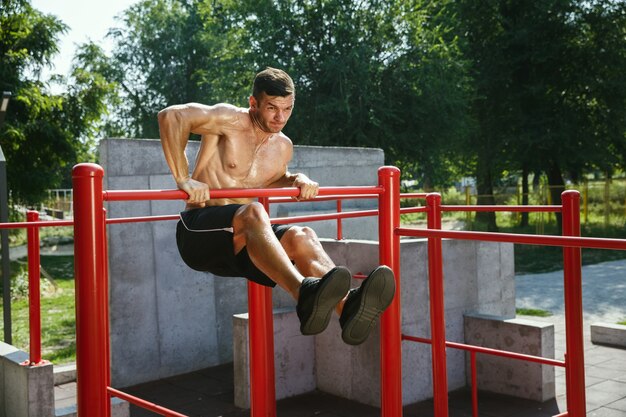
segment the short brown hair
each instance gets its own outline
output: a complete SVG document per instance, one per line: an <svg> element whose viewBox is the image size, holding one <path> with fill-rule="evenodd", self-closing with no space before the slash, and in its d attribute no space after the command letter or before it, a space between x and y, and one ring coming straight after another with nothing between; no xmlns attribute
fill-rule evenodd
<svg viewBox="0 0 626 417"><path fill-rule="evenodd" d="M260 99L260 94L264 92L269 96L279 96L284 97L290 95L295 94L295 87L292 79L285 71L271 67L267 67L266 69L258 73L255 77L253 85L253 90L252 94L256 99Z"/></svg>

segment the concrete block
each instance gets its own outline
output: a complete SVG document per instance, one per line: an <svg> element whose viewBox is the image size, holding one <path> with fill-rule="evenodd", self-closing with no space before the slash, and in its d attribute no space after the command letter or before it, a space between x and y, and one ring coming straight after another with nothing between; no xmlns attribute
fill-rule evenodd
<svg viewBox="0 0 626 417"><path fill-rule="evenodd" d="M28 360L27 354L13 346L0 342L0 417L54 417L54 388L53 367L51 363L37 366L23 366L24 361Z"/></svg>
<svg viewBox="0 0 626 417"><path fill-rule="evenodd" d="M276 399L282 399L312 391L316 388L315 373L315 358L314 337L300 335L299 327L299 320L296 313L293 309L274 310L274 330ZM234 315L233 320L234 335L233 339L234 363L235 406L243 408L250 408L250 396L249 357L248 353L249 339L248 335L249 321L248 313Z"/></svg>
<svg viewBox="0 0 626 417"><path fill-rule="evenodd" d="M466 314L465 319L465 342L469 344L548 358L554 358L554 325L549 323L518 319L507 319L490 315ZM490 355L482 354L477 356L477 373L478 389L543 402L555 398L555 378L554 367L545 365ZM468 361L467 375L469 385L471 377Z"/></svg>
<svg viewBox="0 0 626 417"><path fill-rule="evenodd" d="M514 261L513 244L500 244L492 242L476 242L477 247L476 264L477 283L480 290L477 294L477 301L480 308L479 313L503 316L509 318L515 318L515 300Z"/></svg>
<svg viewBox="0 0 626 417"><path fill-rule="evenodd" d="M615 324L611 323L594 323L590 325L591 335L591 339L592 343L617 347L626 348L626 325Z"/></svg>
<svg viewBox="0 0 626 417"><path fill-rule="evenodd" d="M380 331L378 325L372 331L372 335L360 346L351 346L344 343L341 338L341 329L337 317L334 316L326 330L315 337L315 350L317 377L317 388L322 391L345 398L358 401L365 404L376 406L380 405L380 340L379 335Z"/></svg>

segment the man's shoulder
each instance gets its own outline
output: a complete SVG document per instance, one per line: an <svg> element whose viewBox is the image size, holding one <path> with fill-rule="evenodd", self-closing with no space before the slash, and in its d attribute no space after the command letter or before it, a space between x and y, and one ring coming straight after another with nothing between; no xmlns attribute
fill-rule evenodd
<svg viewBox="0 0 626 417"><path fill-rule="evenodd" d="M212 106L213 112L221 121L233 125L241 126L245 126L250 123L248 109L240 107L235 106L231 104L225 103L218 103Z"/></svg>

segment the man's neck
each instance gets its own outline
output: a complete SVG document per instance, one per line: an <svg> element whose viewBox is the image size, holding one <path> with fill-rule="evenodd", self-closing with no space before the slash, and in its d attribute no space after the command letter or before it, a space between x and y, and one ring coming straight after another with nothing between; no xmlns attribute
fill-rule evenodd
<svg viewBox="0 0 626 417"><path fill-rule="evenodd" d="M263 129L261 123L259 122L255 112L250 109L248 112L252 122L254 132L257 139L257 144L259 145L263 143L269 139L273 134L272 132L268 132Z"/></svg>

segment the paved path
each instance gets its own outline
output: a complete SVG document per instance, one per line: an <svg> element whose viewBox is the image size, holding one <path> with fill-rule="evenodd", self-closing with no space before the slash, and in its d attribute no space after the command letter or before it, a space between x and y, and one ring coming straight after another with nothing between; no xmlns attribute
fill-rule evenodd
<svg viewBox="0 0 626 417"><path fill-rule="evenodd" d="M59 244L61 245L44 246L40 248L40 255L53 256L58 256L73 255L73 244ZM9 253L9 258L12 260L16 260L27 257L27 249L26 245L11 247Z"/></svg>
<svg viewBox="0 0 626 417"><path fill-rule="evenodd" d="M585 321L595 322L597 321L615 323L622 320L626 320L626 260L620 260L585 266L582 267L583 303L584 317ZM516 308L534 308L548 310L557 316L564 315L563 278L563 270L549 273L522 275L516 276Z"/></svg>

